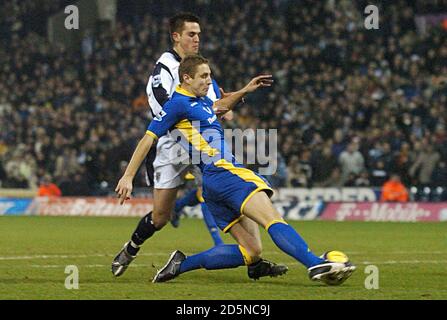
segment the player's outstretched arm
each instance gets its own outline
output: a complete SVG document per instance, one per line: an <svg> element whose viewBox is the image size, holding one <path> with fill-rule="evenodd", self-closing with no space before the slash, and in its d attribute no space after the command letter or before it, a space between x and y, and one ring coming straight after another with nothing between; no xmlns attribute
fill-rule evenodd
<svg viewBox="0 0 447 320"><path fill-rule="evenodd" d="M222 115L229 111L233 109L238 102L247 94L256 90L261 87L269 87L273 84L272 75L261 75L254 78L243 88L238 91L230 93L226 95L221 99L215 102L213 107L216 115Z"/></svg>
<svg viewBox="0 0 447 320"><path fill-rule="evenodd" d="M129 163L123 176L119 181L115 190L118 194L119 202L122 205L124 201L130 199L131 194L133 187L133 180L141 164L145 158L151 147L154 141L154 137L148 134L144 134L146 135L141 139L136 148Z"/></svg>
<svg viewBox="0 0 447 320"><path fill-rule="evenodd" d="M233 120L234 116L234 114L232 110L220 115L220 119L222 120L229 121ZM219 99L222 99L231 95L235 93L233 92L226 92L222 89L224 88L219 88L220 94L221 94L221 98ZM244 102L244 98L242 98L241 100L243 104Z"/></svg>

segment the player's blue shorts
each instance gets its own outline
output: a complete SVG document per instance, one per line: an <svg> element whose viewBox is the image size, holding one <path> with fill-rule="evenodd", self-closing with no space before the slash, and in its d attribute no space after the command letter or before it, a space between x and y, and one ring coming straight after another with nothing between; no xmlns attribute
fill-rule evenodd
<svg viewBox="0 0 447 320"><path fill-rule="evenodd" d="M267 193L270 198L273 194L273 190L265 179L261 176L246 168L245 169L242 165L231 163L223 159L212 164L207 165L203 173L203 196L207 206L215 219L217 226L225 232L227 231L242 218L242 213L245 205L253 195L262 190Z"/></svg>

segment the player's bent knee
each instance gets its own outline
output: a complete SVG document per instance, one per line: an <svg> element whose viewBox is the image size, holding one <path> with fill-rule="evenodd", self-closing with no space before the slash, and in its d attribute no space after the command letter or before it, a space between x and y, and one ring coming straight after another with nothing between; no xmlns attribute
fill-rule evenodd
<svg viewBox="0 0 447 320"><path fill-rule="evenodd" d="M170 220L171 215L169 212L165 211L159 211L155 212L154 210L153 219L153 223L156 228L159 229L163 228Z"/></svg>
<svg viewBox="0 0 447 320"><path fill-rule="evenodd" d="M163 228L167 223L167 221L163 220L155 220L153 221L155 228L157 228L159 230Z"/></svg>

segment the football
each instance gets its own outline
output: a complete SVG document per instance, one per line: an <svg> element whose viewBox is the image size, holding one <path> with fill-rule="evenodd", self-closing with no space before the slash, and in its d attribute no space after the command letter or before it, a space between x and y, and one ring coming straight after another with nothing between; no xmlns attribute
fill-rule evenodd
<svg viewBox="0 0 447 320"><path fill-rule="evenodd" d="M335 250L333 251L329 251L323 254L322 257L324 259L333 262L345 263L349 261L349 260L348 256L344 253L340 251L335 251Z"/></svg>
<svg viewBox="0 0 447 320"><path fill-rule="evenodd" d="M344 253L340 251L334 251L329 251L323 254L322 258L331 262L341 263L345 264L344 269L350 274L355 271L355 267L350 262L348 256ZM324 281L327 285L336 286L340 285L350 276L346 276L346 273L343 277L339 272L335 274L329 275L325 277Z"/></svg>

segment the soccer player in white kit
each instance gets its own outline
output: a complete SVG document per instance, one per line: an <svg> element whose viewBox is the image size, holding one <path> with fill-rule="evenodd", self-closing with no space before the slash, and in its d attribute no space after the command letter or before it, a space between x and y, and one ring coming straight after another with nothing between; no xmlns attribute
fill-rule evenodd
<svg viewBox="0 0 447 320"><path fill-rule="evenodd" d="M174 209L178 188L184 181L184 177L189 171L194 175L199 186L201 175L200 171L197 167L190 164L189 155L168 135L158 141L155 154L149 154L147 164L153 163L153 174L147 165L148 180L154 187L154 201L153 210L141 219L131 238L116 256L112 263L112 273L117 277L122 275L130 264L136 257L141 245L157 231L164 227L170 219ZM174 44L172 49L164 53L157 62L146 89L150 106L154 119L163 117L163 105L170 97L179 83L178 67L182 58L189 54L195 54L199 52L200 36L201 31L199 18L194 15L187 13L180 13L170 19L170 30L171 38ZM284 274L288 269L285 265L278 265L264 259L261 259L248 266L248 276L253 279L258 279L265 276L276 276ZM228 105L234 105L244 97L239 91L227 95L221 99L221 91L214 80L209 89L207 96L216 103L214 108L231 109ZM255 222L248 218L245 223L240 226L249 236L250 241L245 245L255 252L262 252L259 228ZM210 217L215 226L214 219L206 208L206 204L202 202L202 212L204 212L204 218Z"/></svg>

